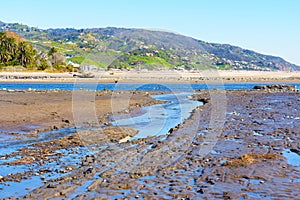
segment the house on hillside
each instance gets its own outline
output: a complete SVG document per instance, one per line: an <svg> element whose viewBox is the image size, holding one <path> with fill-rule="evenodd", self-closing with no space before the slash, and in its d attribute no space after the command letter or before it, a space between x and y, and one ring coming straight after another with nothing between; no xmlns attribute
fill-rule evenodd
<svg viewBox="0 0 300 200"><path fill-rule="evenodd" d="M71 65L77 68L81 67L80 66L80 65L71 61L69 61L68 60L67 65Z"/></svg>
<svg viewBox="0 0 300 200"><path fill-rule="evenodd" d="M80 66L80 69L83 71L98 71L99 69L97 66L93 65L83 65L85 66Z"/></svg>

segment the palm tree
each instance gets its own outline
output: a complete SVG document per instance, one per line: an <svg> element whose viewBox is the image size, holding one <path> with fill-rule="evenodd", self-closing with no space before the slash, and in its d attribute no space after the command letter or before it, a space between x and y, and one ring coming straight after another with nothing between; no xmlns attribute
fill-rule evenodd
<svg viewBox="0 0 300 200"><path fill-rule="evenodd" d="M15 39L7 36L6 33L1 33L0 36L0 48L1 50L0 55L0 59L1 63L5 63L4 64L13 60L14 60L15 57L17 53L18 49L18 45Z"/></svg>
<svg viewBox="0 0 300 200"><path fill-rule="evenodd" d="M54 47L53 47L49 50L48 55L49 56L54 56L52 55L58 52L58 50Z"/></svg>
<svg viewBox="0 0 300 200"><path fill-rule="evenodd" d="M33 65L34 57L35 53L36 53L34 49L33 50L32 46L25 42L21 42L19 45L19 55L18 60L20 64L24 67L27 67L31 65L32 63Z"/></svg>

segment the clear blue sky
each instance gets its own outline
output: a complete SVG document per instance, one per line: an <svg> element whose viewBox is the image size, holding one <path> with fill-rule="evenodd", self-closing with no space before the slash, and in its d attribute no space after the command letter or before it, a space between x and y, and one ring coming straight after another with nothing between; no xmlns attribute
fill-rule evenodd
<svg viewBox="0 0 300 200"><path fill-rule="evenodd" d="M150 28L167 30L179 33L209 42L226 43L257 51L257 52L279 56L293 63L300 65L300 0L39 0L0 0L0 20L6 22L17 22L41 28L71 27L69 28L104 27L110 26L121 27Z"/></svg>

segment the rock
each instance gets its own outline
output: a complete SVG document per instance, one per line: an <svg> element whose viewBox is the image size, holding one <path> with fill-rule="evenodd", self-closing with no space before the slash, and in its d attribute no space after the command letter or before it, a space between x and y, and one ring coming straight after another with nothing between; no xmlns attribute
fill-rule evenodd
<svg viewBox="0 0 300 200"><path fill-rule="evenodd" d="M208 103L209 101L209 99L207 98L199 98L196 100L203 103L203 105Z"/></svg>
<svg viewBox="0 0 300 200"><path fill-rule="evenodd" d="M124 143L128 141L130 140L128 139L132 138L130 136L126 136L126 137L118 141L120 142L117 143L121 144L119 143Z"/></svg>
<svg viewBox="0 0 300 200"><path fill-rule="evenodd" d="M63 169L57 171L60 173L64 173L63 174L67 173L67 171Z"/></svg>
<svg viewBox="0 0 300 200"><path fill-rule="evenodd" d="M280 84L276 84L274 85L270 85L258 86L254 86L254 88L252 89L259 90L269 90L274 91L279 90L290 91L294 91L296 89L295 86L289 85Z"/></svg>
<svg viewBox="0 0 300 200"><path fill-rule="evenodd" d="M203 188L199 188L201 189L197 190L197 193L204 194L204 189Z"/></svg>
<svg viewBox="0 0 300 200"><path fill-rule="evenodd" d="M95 157L93 155L89 155L85 157L84 161L90 163L94 163L95 161Z"/></svg>
<svg viewBox="0 0 300 200"><path fill-rule="evenodd" d="M84 172L83 173L84 175L91 174L95 172L95 169L91 167L89 168Z"/></svg>
<svg viewBox="0 0 300 200"><path fill-rule="evenodd" d="M88 191L92 191L96 189L98 188L96 187L100 187L99 186L102 182L103 181L98 179L96 180L89 186L88 187Z"/></svg>
<svg viewBox="0 0 300 200"><path fill-rule="evenodd" d="M112 124L108 122L104 122L104 125L107 126L112 126Z"/></svg>
<svg viewBox="0 0 300 200"><path fill-rule="evenodd" d="M62 122L69 124L70 124L70 121L66 119L63 119Z"/></svg>
<svg viewBox="0 0 300 200"><path fill-rule="evenodd" d="M52 183L51 183L46 187L49 188L56 188L57 186Z"/></svg>
<svg viewBox="0 0 300 200"><path fill-rule="evenodd" d="M259 90L264 90L268 88L265 86L254 86L254 88L252 89Z"/></svg>
<svg viewBox="0 0 300 200"><path fill-rule="evenodd" d="M188 190L192 190L194 188L191 186L187 186L186 189Z"/></svg>
<svg viewBox="0 0 300 200"><path fill-rule="evenodd" d="M294 153L298 153L296 154L300 155L300 150L296 149L291 149L290 151Z"/></svg>
<svg viewBox="0 0 300 200"><path fill-rule="evenodd" d="M74 169L71 167L66 167L66 170L71 171Z"/></svg>

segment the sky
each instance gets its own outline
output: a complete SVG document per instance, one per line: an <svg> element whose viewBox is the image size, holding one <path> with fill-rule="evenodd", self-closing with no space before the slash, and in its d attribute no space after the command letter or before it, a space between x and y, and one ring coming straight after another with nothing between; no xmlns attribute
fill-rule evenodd
<svg viewBox="0 0 300 200"><path fill-rule="evenodd" d="M71 28L112 27L143 28L169 31L193 37L204 41L218 43L225 43L256 51L257 52L270 55L279 56L292 63L300 65L300 0L40 0L15 0L11 1L5 0L0 0L0 21L7 22L16 22L39 28Z"/></svg>

